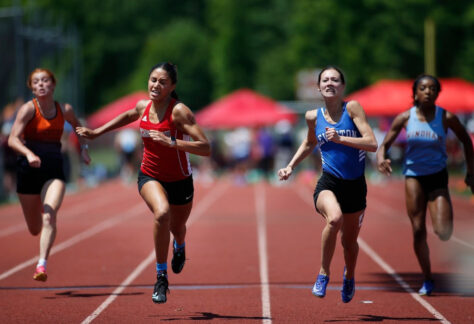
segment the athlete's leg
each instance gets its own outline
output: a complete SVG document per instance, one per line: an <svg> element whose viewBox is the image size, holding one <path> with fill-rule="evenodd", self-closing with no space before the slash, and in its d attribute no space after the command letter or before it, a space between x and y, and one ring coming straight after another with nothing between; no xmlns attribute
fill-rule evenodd
<svg viewBox="0 0 474 324"><path fill-rule="evenodd" d="M41 232L42 226L42 208L43 210L40 194L19 194L18 195L28 229L32 235L37 235Z"/></svg>
<svg viewBox="0 0 474 324"><path fill-rule="evenodd" d="M170 208L165 190L158 181L147 181L141 188L140 193L145 202L153 213L154 217L153 233L155 246L156 261L161 264L167 262L168 252L170 237Z"/></svg>
<svg viewBox="0 0 474 324"><path fill-rule="evenodd" d="M180 245L184 244L186 232L186 223L188 219L191 212L192 206L192 201L188 203L183 205L170 205L170 211L171 215L170 222L170 229L175 241Z"/></svg>
<svg viewBox="0 0 474 324"><path fill-rule="evenodd" d="M428 198L428 207L430 214L434 231L439 238L444 241L449 240L452 234L453 230L453 217L452 204L450 198L448 189L439 189L431 193Z"/></svg>
<svg viewBox="0 0 474 324"><path fill-rule="evenodd" d="M427 198L424 194L421 186L417 179L413 178L406 178L405 183L406 206L408 215L412 225L412 230L414 239L413 244L416 256L422 270L425 280L432 280L431 268L429 256L429 248L427 242L426 219Z"/></svg>
<svg viewBox="0 0 474 324"><path fill-rule="evenodd" d="M316 208L326 220L326 224L322 232L322 244L321 251L322 249L320 274L323 274L329 276L330 272L330 266L333 255L334 254L338 231L342 228L343 216L338 202L333 192L328 190L324 190L319 193L316 204Z"/></svg>
<svg viewBox="0 0 474 324"><path fill-rule="evenodd" d="M39 258L42 259L47 260L48 257L56 236L57 230L56 223L57 217L57 213L63 201L65 190L65 185L64 181L57 179L52 179L45 183L42 189L41 195L43 203L42 224L42 228L40 240L40 253Z"/></svg>
<svg viewBox="0 0 474 324"><path fill-rule="evenodd" d="M351 213L347 213L343 215L343 219L341 241L342 245L344 249L344 256L346 268L346 272L345 277L348 279L352 279L354 275L357 259L359 248L357 241L358 236L362 222L365 209L357 212Z"/></svg>

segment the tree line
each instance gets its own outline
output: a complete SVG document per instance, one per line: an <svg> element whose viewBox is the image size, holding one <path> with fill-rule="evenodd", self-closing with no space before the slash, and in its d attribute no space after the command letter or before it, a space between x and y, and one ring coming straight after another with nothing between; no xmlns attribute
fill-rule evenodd
<svg viewBox="0 0 474 324"><path fill-rule="evenodd" d="M250 88L277 100L295 100L296 74L299 70L319 68L330 64L340 67L346 73L348 93L364 87L382 78L413 78L424 71L424 21L432 18L436 28L436 70L439 77L460 77L474 82L474 1L414 0L294 0L101 0L42 0L20 1L25 13L24 20L49 25L58 23L76 28L80 38L81 78L80 82L84 95L84 112L88 114L114 99L136 90L146 90L149 69L158 62L170 61L178 65L178 93L181 99L196 111L219 97L239 88ZM59 71L63 70L59 62L45 62ZM2 7L11 5L11 1L0 0Z"/></svg>

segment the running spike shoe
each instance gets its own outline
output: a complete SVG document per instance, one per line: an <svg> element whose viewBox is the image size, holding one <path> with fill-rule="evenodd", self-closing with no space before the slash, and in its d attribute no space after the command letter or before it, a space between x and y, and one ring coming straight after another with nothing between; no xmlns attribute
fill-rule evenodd
<svg viewBox="0 0 474 324"><path fill-rule="evenodd" d="M173 272L177 274L181 272L184 266L185 262L185 248L177 248L173 247L173 257L171 263Z"/></svg>
<svg viewBox="0 0 474 324"><path fill-rule="evenodd" d="M312 289L312 294L318 297L322 298L324 297L326 293L326 289L329 281L329 276L321 274L318 274L317 280L316 281Z"/></svg>
<svg viewBox="0 0 474 324"><path fill-rule="evenodd" d="M34 276L33 274L33 279L39 281L45 282L47 280L47 276L45 267L43 266L38 266L35 271Z"/></svg>
<svg viewBox="0 0 474 324"><path fill-rule="evenodd" d="M418 293L423 296L424 295L430 296L432 293L434 287L434 283L433 280L425 280L423 283L422 287L419 289Z"/></svg>
<svg viewBox="0 0 474 324"><path fill-rule="evenodd" d="M154 291L152 297L153 302L156 303L166 303L167 299L167 293L169 293L168 285L168 281L166 272L164 272L157 275L157 281L154 286Z"/></svg>

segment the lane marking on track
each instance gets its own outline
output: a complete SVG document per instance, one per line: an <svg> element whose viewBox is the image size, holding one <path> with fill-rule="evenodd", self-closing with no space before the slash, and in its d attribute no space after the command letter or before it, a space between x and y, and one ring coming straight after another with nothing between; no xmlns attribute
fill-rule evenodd
<svg viewBox="0 0 474 324"><path fill-rule="evenodd" d="M119 295L124 289L129 287L130 283L148 267L155 259L155 252L153 249L144 261L143 260L121 284L118 288L114 290L108 298L94 311L81 322L81 324L86 324L90 323L102 313ZM222 182L212 190L210 194L206 195L193 210L187 223L188 228L221 196L229 187L228 182L222 183ZM141 204L145 204L143 201Z"/></svg>
<svg viewBox="0 0 474 324"><path fill-rule="evenodd" d="M141 274L141 272L151 264L155 258L155 254L154 249L147 257L147 258L140 263L134 270L121 284L118 288L114 290L110 296L93 312L84 320L80 324L90 323L91 322L110 305L123 290L128 287L131 282L136 279L137 276Z"/></svg>
<svg viewBox="0 0 474 324"><path fill-rule="evenodd" d="M384 270L407 292L418 302L430 313L444 324L451 324L448 320L429 303L420 296L398 275L395 270L378 255L359 235L358 241L359 245L366 254ZM304 190L303 189L297 191L302 198L302 195ZM307 197L301 200L308 202ZM311 200L311 204L314 205L314 204ZM305 190L308 193L309 190Z"/></svg>
<svg viewBox="0 0 474 324"><path fill-rule="evenodd" d="M259 253L259 263L260 273L261 291L262 313L262 323L268 324L272 323L271 314L271 308L269 287L268 264L267 244L266 229L266 224L265 193L264 186L261 182L254 186L255 198L255 204L257 220L258 249Z"/></svg>
<svg viewBox="0 0 474 324"><path fill-rule="evenodd" d="M154 285L130 285L126 286L116 285L99 285L95 286L86 286L42 287L0 287L0 291L5 291L9 290L16 291L73 291L70 295L74 295L74 291L84 291L95 289L107 289L124 287L139 289L153 289ZM173 290L209 290L254 289L262 286L259 281L258 283L240 284L218 284L196 285L173 285ZM290 289L299 289L310 290L313 285L303 284L293 284L269 283L268 286L273 288ZM357 290L372 291L403 291L403 289L397 285L396 287L384 286L375 287L373 286L361 286L357 285ZM333 285L329 284L327 290L341 291L341 285Z"/></svg>
<svg viewBox="0 0 474 324"><path fill-rule="evenodd" d="M113 201L116 201L117 197L113 195L109 195L104 199L88 201L87 203L82 202L78 202L66 208L61 208L58 216L62 219L74 217L88 212L91 210L96 210L101 209L102 206L108 204ZM0 238L6 236L10 235L23 230L27 230L27 226L25 222L10 226L1 230L0 231ZM18 210L21 215L21 208Z"/></svg>
<svg viewBox="0 0 474 324"><path fill-rule="evenodd" d="M124 221L127 219L135 216L139 213L143 213L145 210L145 206L141 203L135 205L131 208L120 214L119 215L104 221L74 236L69 239L58 244L52 248L50 252L50 256L51 256L80 242L92 236L118 224L119 223ZM27 267L32 265L38 261L39 255L37 255L32 258L0 274L0 281L19 271Z"/></svg>
<svg viewBox="0 0 474 324"><path fill-rule="evenodd" d="M439 312L429 303L425 300L417 293L397 274L395 270L380 257L360 236L358 242L360 246L369 257L373 260L391 276L396 280L398 284L426 309L436 318L445 324L450 324L450 322Z"/></svg>

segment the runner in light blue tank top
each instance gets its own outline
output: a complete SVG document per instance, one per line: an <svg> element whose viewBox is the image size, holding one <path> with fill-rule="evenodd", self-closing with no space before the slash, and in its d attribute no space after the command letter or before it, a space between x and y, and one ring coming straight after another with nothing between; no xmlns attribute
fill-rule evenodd
<svg viewBox="0 0 474 324"><path fill-rule="evenodd" d="M378 171L390 176L392 170L390 157L386 156L401 130L405 127L407 135L407 144L404 163L406 207L412 229L415 254L422 271L424 279L421 287L418 291L420 295L429 295L433 293L434 285L428 248L426 221L428 209L431 220L433 231L442 241L448 240L453 232L453 207L449 192L446 146L446 132L450 128L463 145L466 162L466 173L465 182L474 193L474 152L469 134L456 115L436 105L436 101L441 90L441 84L436 77L429 75L421 75L413 82L412 93L414 106L396 116L376 155Z"/></svg>
<svg viewBox="0 0 474 324"><path fill-rule="evenodd" d="M364 174L365 166L365 151L357 149L326 140L326 128L335 128L337 132L340 136L357 137L362 137L356 126L348 114L346 107L347 103L344 101L342 115L339 121L335 124L329 123L324 117L324 108L319 108L317 114L316 128L315 131L321 153L323 170L330 173L338 178L347 179L355 179L360 177Z"/></svg>
<svg viewBox="0 0 474 324"><path fill-rule="evenodd" d="M436 105L436 110L434 119L429 122L423 122L418 119L415 106L410 109L410 114L406 128L407 136L407 146L405 151L404 174L408 176L418 176L432 174L436 173L446 168L446 161L447 157L446 150L446 133L443 126L443 121L444 109Z"/></svg>

